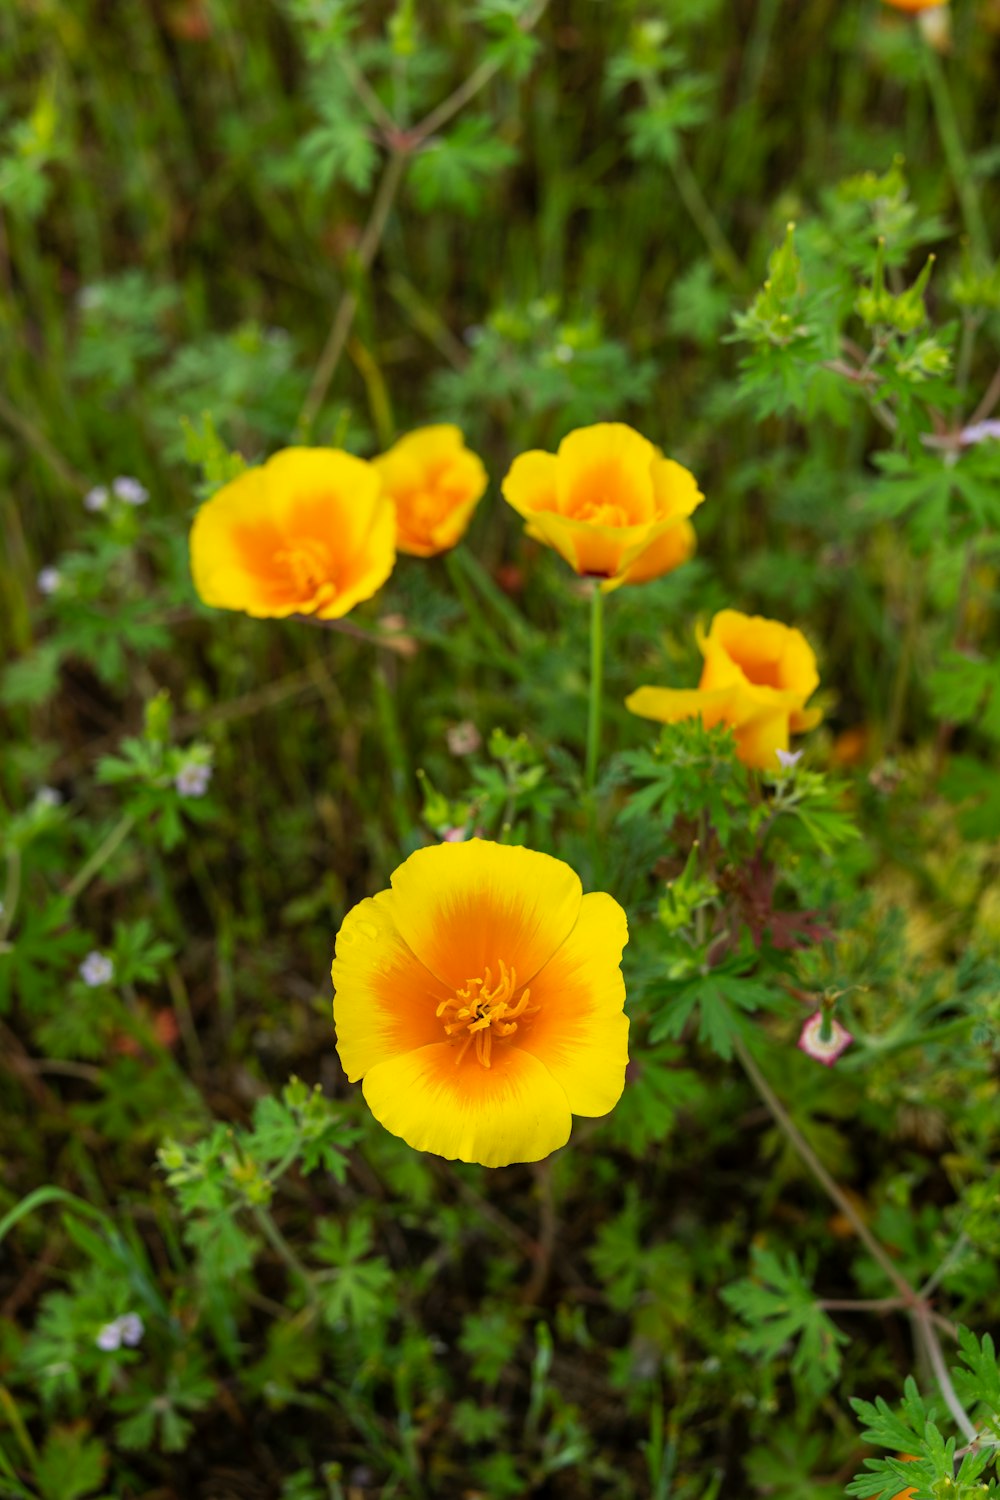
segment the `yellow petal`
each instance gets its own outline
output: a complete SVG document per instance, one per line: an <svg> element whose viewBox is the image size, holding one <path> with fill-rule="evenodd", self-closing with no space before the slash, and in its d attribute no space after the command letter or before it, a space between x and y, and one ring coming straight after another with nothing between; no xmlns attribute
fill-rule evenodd
<svg viewBox="0 0 1000 1500"><path fill-rule="evenodd" d="M656 502L657 514L661 519L679 519L688 517L705 499L693 474L676 461L659 456L652 466L651 474Z"/></svg>
<svg viewBox="0 0 1000 1500"><path fill-rule="evenodd" d="M201 598L215 607L243 610L257 617L282 617L297 613L336 617L376 591L393 567L395 521L391 503L381 495L381 481L372 466L339 450L291 448L277 454L260 468L246 471L208 500L195 517L190 540L192 574Z"/></svg>
<svg viewBox="0 0 1000 1500"><path fill-rule="evenodd" d="M557 505L560 513L582 519L597 518L606 506L621 512L620 526L628 526L653 521L656 517L656 504L651 469L658 455L653 445L632 428L623 423L602 423L572 431L560 443L557 456Z"/></svg>
<svg viewBox="0 0 1000 1500"><path fill-rule="evenodd" d="M518 987L527 984L571 932L579 913L582 894L580 879L565 863L540 852L473 839L463 843L444 843L416 851L392 874L392 918L404 941L434 975L455 990L484 975L488 966L496 976L501 959L515 973Z"/></svg>
<svg viewBox="0 0 1000 1500"><path fill-rule="evenodd" d="M392 919L392 895L384 891L374 898L363 900L347 914L336 939L336 954L331 971L335 990L334 1009L338 1053L347 1076L352 1082L365 1075L373 1066L399 1054L443 1040L442 1025L436 1014L438 1004L450 994L407 948Z"/></svg>
<svg viewBox="0 0 1000 1500"><path fill-rule="evenodd" d="M822 708L806 708L792 712L790 719L790 730L794 733L800 733L808 731L815 727L822 721L823 715Z"/></svg>
<svg viewBox="0 0 1000 1500"><path fill-rule="evenodd" d="M447 423L414 430L373 462L396 508L398 524L397 547L410 555L431 556L454 546L465 532L477 504L489 482L481 459L465 447L461 429Z"/></svg>
<svg viewBox="0 0 1000 1500"><path fill-rule="evenodd" d="M612 1109L622 1093L628 1056L628 1021L623 1012L625 989L619 962L629 934L623 909L606 893L592 893L583 896L578 920L571 934L530 983L530 1002L541 1009L518 1030L511 1044L538 1057L562 1088L574 1115L601 1116Z"/></svg>
<svg viewBox="0 0 1000 1500"><path fill-rule="evenodd" d="M686 519L657 524L650 529L645 538L627 548L619 560L617 576L601 587L608 592L624 583L636 584L653 580L677 568L693 555L696 543L694 528Z"/></svg>
<svg viewBox="0 0 1000 1500"><path fill-rule="evenodd" d="M573 569L582 576L610 579L617 573L623 551L635 534L646 535L647 527L621 528L597 524L553 512L539 512L531 516L526 528L527 534L556 550Z"/></svg>
<svg viewBox="0 0 1000 1500"><path fill-rule="evenodd" d="M456 1049L445 1044L426 1046L376 1065L364 1078L363 1093L373 1113L383 1126L415 1149L490 1167L540 1160L569 1140L571 1116L565 1093L544 1065L530 1054L510 1046L493 1048L491 1068L482 1067L471 1050L456 1064Z"/></svg>
<svg viewBox="0 0 1000 1500"><path fill-rule="evenodd" d="M536 512L549 510L554 507L556 499L556 482L558 462L556 456L539 450L533 450L517 456L501 486L503 496L519 514L526 518L532 518Z"/></svg>
<svg viewBox="0 0 1000 1500"><path fill-rule="evenodd" d="M729 722L728 711L735 697L732 690L703 691L699 689L670 689L644 685L625 698L625 706L636 715L666 723L700 717L705 727L710 728L721 722Z"/></svg>
<svg viewBox="0 0 1000 1500"><path fill-rule="evenodd" d="M370 529L358 550L345 564L339 587L331 600L316 610L317 619L342 618L358 603L371 598L392 573L395 562L396 517L390 498L381 495L375 503Z"/></svg>
<svg viewBox="0 0 1000 1500"><path fill-rule="evenodd" d="M282 538L271 511L262 468L253 468L246 471L221 489L201 506L195 517L190 534L190 563L195 588L204 603L217 608L250 610L261 601L261 575L271 556L282 547ZM296 607L294 601L288 604L286 613L292 613Z"/></svg>
<svg viewBox="0 0 1000 1500"><path fill-rule="evenodd" d="M737 756L748 767L774 770L778 764L776 751L780 749L787 751L789 746L789 727L787 711L778 710L752 719L735 729Z"/></svg>

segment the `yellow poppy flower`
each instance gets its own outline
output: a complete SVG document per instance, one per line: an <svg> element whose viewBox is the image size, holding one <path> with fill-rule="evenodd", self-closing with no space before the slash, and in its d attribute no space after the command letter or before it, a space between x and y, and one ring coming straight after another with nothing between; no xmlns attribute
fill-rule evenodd
<svg viewBox="0 0 1000 1500"><path fill-rule="evenodd" d="M541 1159L568 1141L572 1113L596 1117L611 1111L623 1089L628 1033L620 960L628 934L624 911L605 893L582 894L580 879L564 862L539 852L475 839L420 849L391 876L391 887L349 911L338 934L332 970L338 1054L350 1081L363 1080L363 1093L376 1119L415 1149L492 1167Z"/></svg>
<svg viewBox="0 0 1000 1500"><path fill-rule="evenodd" d="M699 716L708 729L721 722L734 728L738 757L749 766L776 770L779 750L787 753L790 733L812 729L821 719L821 710L804 708L819 682L815 656L804 636L796 629L764 618L726 609L715 615L707 636L699 632L699 646L705 661L698 690L677 690L647 686L639 688L626 699L626 707L638 715L668 723Z"/></svg>
<svg viewBox="0 0 1000 1500"><path fill-rule="evenodd" d="M371 464L334 448L290 448L277 453L262 466L246 470L206 501L195 517L190 536L191 571L198 594L211 607L243 611L258 618L310 615L320 619L338 618L375 593L391 572L395 561L395 515L391 500L383 493L379 475Z"/></svg>
<svg viewBox="0 0 1000 1500"><path fill-rule="evenodd" d="M421 428L405 436L373 462L380 475L384 489L396 505L398 550L416 556L431 556L453 547L463 536L471 520L472 514L488 483L485 467L479 457L465 447L461 431L453 425L438 425Z"/></svg>
<svg viewBox="0 0 1000 1500"><path fill-rule="evenodd" d="M695 533L688 518L704 498L692 474L627 425L608 423L575 430L563 439L556 454L533 450L517 457L502 485L503 496L527 522L526 534L556 549L578 574L602 579L601 588L605 593L626 583L646 582L674 569L693 555Z"/></svg>

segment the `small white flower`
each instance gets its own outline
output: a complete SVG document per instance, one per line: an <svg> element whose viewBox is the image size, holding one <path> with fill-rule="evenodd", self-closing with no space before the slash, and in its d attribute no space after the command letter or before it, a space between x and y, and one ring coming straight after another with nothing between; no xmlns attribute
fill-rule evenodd
<svg viewBox="0 0 1000 1500"><path fill-rule="evenodd" d="M99 286L85 286L80 288L76 298L77 306L84 311L94 310L104 302L103 287Z"/></svg>
<svg viewBox="0 0 1000 1500"><path fill-rule="evenodd" d="M40 593L47 596L54 594L60 587L62 578L58 569L52 566L44 567L38 574L36 582Z"/></svg>
<svg viewBox="0 0 1000 1500"><path fill-rule="evenodd" d="M780 764L783 769L787 770L795 767L801 759L803 754L802 750L791 752L778 748L776 751L776 755Z"/></svg>
<svg viewBox="0 0 1000 1500"><path fill-rule="evenodd" d="M206 794L212 776L212 766L199 762L189 762L181 767L174 779L175 788L182 797L200 797Z"/></svg>
<svg viewBox="0 0 1000 1500"><path fill-rule="evenodd" d="M442 833L442 842L460 842L465 841L468 837L468 832L466 828L462 827L449 827Z"/></svg>
<svg viewBox="0 0 1000 1500"><path fill-rule="evenodd" d="M122 1344L122 1333L120 1325L121 1320L117 1319L112 1322L103 1326L98 1333L95 1341L98 1348L106 1352L117 1350Z"/></svg>
<svg viewBox="0 0 1000 1500"><path fill-rule="evenodd" d="M109 983L114 976L114 965L112 960L101 952L93 951L88 954L79 967L79 975L88 986L97 987Z"/></svg>
<svg viewBox="0 0 1000 1500"><path fill-rule="evenodd" d="M474 723L469 720L464 720L447 728L445 734L447 745L451 754L456 757L469 755L474 753L481 747L482 739L479 731Z"/></svg>
<svg viewBox="0 0 1000 1500"><path fill-rule="evenodd" d="M83 506L89 511L94 513L102 511L107 507L109 496L108 488L104 485L97 485L88 490L83 499Z"/></svg>
<svg viewBox="0 0 1000 1500"><path fill-rule="evenodd" d="M832 1066L853 1040L852 1035L837 1021L831 1018L829 1022L830 1036L824 1041L821 1035L824 1022L823 1011L818 1011L805 1022L797 1045L807 1055L827 1066Z"/></svg>
<svg viewBox="0 0 1000 1500"><path fill-rule="evenodd" d="M63 803L63 795L55 788L44 784L36 792L34 801L36 806L47 808L55 808Z"/></svg>
<svg viewBox="0 0 1000 1500"><path fill-rule="evenodd" d="M963 428L959 436L962 443L966 445L973 445L989 439L1000 440L1000 419L987 419Z"/></svg>
<svg viewBox="0 0 1000 1500"><path fill-rule="evenodd" d="M118 1317L101 1328L95 1341L98 1347L107 1352L119 1349L122 1345L132 1348L137 1346L141 1341L145 1332L143 1320L138 1314L130 1313Z"/></svg>
<svg viewBox="0 0 1000 1500"><path fill-rule="evenodd" d="M141 1341L144 1335L144 1324L142 1319L138 1314L130 1313L120 1317L117 1321L119 1326L122 1343L128 1347L136 1347Z"/></svg>
<svg viewBox="0 0 1000 1500"><path fill-rule="evenodd" d="M553 354L556 361L561 364L567 364L573 361L575 357L575 351L572 346L562 341L554 347Z"/></svg>
<svg viewBox="0 0 1000 1500"><path fill-rule="evenodd" d="M112 489L116 497L126 503L135 506L145 504L149 497L149 492L137 479L127 476L119 476L112 481Z"/></svg>

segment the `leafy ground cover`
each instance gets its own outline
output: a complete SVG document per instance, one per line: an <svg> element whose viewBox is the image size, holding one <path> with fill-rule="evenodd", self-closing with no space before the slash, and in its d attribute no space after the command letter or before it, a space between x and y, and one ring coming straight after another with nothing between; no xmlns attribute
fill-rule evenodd
<svg viewBox="0 0 1000 1500"><path fill-rule="evenodd" d="M371 1496L937 1497L999 1495L1000 1374L990 1333L1000 1313L997 1053L1000 1018L998 563L1000 427L996 0L958 0L915 17L877 0L676 0L670 6L498 0L404 3L45 0L0 14L0 724L0 1495L58 1500L103 1496L359 1500ZM414 853L460 834L553 854L628 912L624 973L631 1053L621 1101L544 1159L492 1168L415 1150L379 1124L338 1061L329 968L344 917ZM457 424L491 480L462 542L432 557L399 556L388 581L330 628L206 607L192 586L187 539L197 507L278 449L311 443L371 458L410 429ZM499 488L517 456L598 422L630 423L697 478L697 555L658 577L601 594L526 527ZM624 706L640 687L697 688L704 631L726 609L797 628L818 656L820 724L755 765L734 719L654 723Z"/></svg>

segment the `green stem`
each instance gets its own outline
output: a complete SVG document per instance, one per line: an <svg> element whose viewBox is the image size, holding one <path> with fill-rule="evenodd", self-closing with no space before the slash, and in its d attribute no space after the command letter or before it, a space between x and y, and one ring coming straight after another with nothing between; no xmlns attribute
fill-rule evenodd
<svg viewBox="0 0 1000 1500"><path fill-rule="evenodd" d="M669 167L677 190L689 214L702 235L718 267L738 290L744 288L745 280L742 266L724 233L680 147L669 157Z"/></svg>
<svg viewBox="0 0 1000 1500"><path fill-rule="evenodd" d="M598 582L593 584L590 639L590 680L585 782L587 790L592 792L596 784L600 742L603 677L604 634L603 623L603 594Z"/></svg>
<svg viewBox="0 0 1000 1500"><path fill-rule="evenodd" d="M307 441L316 417L325 399L348 338L359 303L359 293L352 287L343 292L297 423L297 434L300 442ZM394 149L388 158L357 253L359 280L369 271L382 240L390 212L411 153L409 149Z"/></svg>
<svg viewBox="0 0 1000 1500"><path fill-rule="evenodd" d="M931 98L939 136L972 248L982 268L993 262L989 238L978 194L962 141L946 73L933 47L921 32L921 51L924 73Z"/></svg>
<svg viewBox="0 0 1000 1500"><path fill-rule="evenodd" d="M253 1208L253 1215L269 1243L291 1272L303 1285L310 1302L316 1302L316 1291L314 1278L299 1259L277 1226L268 1209L256 1204Z"/></svg>
<svg viewBox="0 0 1000 1500"><path fill-rule="evenodd" d="M19 849L11 846L7 855L7 872L2 912L0 916L0 949L4 944L13 924L20 893L21 869L21 858Z"/></svg>
<svg viewBox="0 0 1000 1500"><path fill-rule="evenodd" d="M891 689L886 734L886 749L890 752L894 750L902 730L907 695L921 626L925 580L925 568L918 562L909 597L909 609L905 625L895 677Z"/></svg>
<svg viewBox="0 0 1000 1500"><path fill-rule="evenodd" d="M131 814L125 814L91 856L73 879L66 887L63 894L71 901L76 899L117 849L134 827L135 819Z"/></svg>
<svg viewBox="0 0 1000 1500"><path fill-rule="evenodd" d="M746 1073L771 1115L798 1155L834 1203L852 1225L859 1238L890 1281L898 1290L906 1306L912 1308L917 1300L917 1294L897 1269L883 1247L873 1235L851 1201L828 1172L776 1096L742 1039L738 1037L734 1039L734 1049Z"/></svg>

